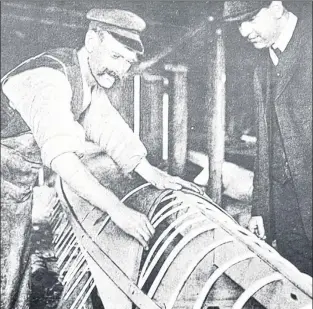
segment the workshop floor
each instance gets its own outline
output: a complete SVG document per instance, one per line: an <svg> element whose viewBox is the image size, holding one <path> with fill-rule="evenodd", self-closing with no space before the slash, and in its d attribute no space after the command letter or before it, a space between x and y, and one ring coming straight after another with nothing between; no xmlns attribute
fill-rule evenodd
<svg viewBox="0 0 313 309"><path fill-rule="evenodd" d="M32 260L31 290L30 309L56 309L63 289L62 285L58 279L58 270L56 266L56 260L52 248L52 234L48 222L41 222L33 225L32 238Z"/></svg>

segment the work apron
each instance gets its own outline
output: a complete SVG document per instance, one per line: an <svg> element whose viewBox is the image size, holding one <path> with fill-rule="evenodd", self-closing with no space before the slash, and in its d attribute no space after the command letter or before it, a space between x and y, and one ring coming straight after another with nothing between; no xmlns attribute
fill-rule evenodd
<svg viewBox="0 0 313 309"><path fill-rule="evenodd" d="M1 142L1 309L20 309L29 308L28 301L30 290L30 242L32 222L31 223L32 201L32 190L38 176L38 172L42 165L36 154L38 147L35 143L32 134L26 133L17 137L2 139ZM29 145L34 155L32 160L29 155L26 161L24 155L20 150L24 150L25 145Z"/></svg>
<svg viewBox="0 0 313 309"><path fill-rule="evenodd" d="M39 170L42 166L39 148L30 130L17 111L11 107L6 97L1 92L1 304L1 309L29 309L30 281L30 256L32 217L32 189L35 185ZM73 49L58 49L32 58L27 61L8 74L1 82L5 82L12 75L41 66L51 67L65 73L72 87L73 94L71 105L75 121L81 113L83 95L80 69L76 53Z"/></svg>

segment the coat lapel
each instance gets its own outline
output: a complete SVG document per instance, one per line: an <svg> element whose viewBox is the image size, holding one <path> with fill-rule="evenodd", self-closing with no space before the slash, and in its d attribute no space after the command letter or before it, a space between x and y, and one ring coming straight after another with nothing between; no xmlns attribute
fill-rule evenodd
<svg viewBox="0 0 313 309"><path fill-rule="evenodd" d="M274 90L274 102L276 102L292 78L296 71L297 67L296 63L301 52L299 47L302 46L301 42L304 38L304 34L307 32L301 20L296 27L290 42L286 49L282 54L279 60L279 63L277 67L277 73L279 73L281 77L278 82Z"/></svg>

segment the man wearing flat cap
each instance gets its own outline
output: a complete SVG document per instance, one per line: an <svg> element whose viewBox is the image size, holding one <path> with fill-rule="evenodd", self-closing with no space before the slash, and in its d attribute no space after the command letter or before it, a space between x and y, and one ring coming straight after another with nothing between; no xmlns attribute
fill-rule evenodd
<svg viewBox="0 0 313 309"><path fill-rule="evenodd" d="M100 184L84 164L81 159L85 152L85 140L91 141L110 157L125 174L135 171L147 181L161 189L168 188L176 190L185 187L194 190L198 190L194 185L179 178L170 176L149 164L146 158L146 149L110 103L106 91L127 73L132 65L144 51L140 35L146 26L144 20L131 12L120 10L91 9L86 16L91 21L85 39L85 45L78 51L70 49L58 49L45 52L25 61L11 71L2 79L1 108L1 230L2 235L1 248L1 309L28 308L28 299L30 244L32 197L32 189L35 184L39 169L44 165L52 169L81 197L108 214L116 225L136 239L146 248L155 230L145 215L127 207L109 190Z"/></svg>
<svg viewBox="0 0 313 309"><path fill-rule="evenodd" d="M224 21L238 23L240 34L256 48L264 51L263 57L255 69L254 80L254 89L257 106L257 135L258 142L254 182L254 198L252 212L252 217L249 223L249 229L261 238L265 238L265 233L268 242L276 241L278 251L295 265L299 270L312 276L312 27L311 23L312 13L312 2L300 1L303 11L296 7L292 8L292 3L277 1L226 1L224 5Z"/></svg>

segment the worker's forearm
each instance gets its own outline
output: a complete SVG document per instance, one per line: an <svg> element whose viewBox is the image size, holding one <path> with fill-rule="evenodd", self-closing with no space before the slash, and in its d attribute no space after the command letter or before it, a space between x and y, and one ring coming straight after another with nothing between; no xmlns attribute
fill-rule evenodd
<svg viewBox="0 0 313 309"><path fill-rule="evenodd" d="M142 177L148 181L154 176L154 170L155 168L150 164L146 158L143 158L140 162L135 169L135 172L139 174Z"/></svg>
<svg viewBox="0 0 313 309"><path fill-rule="evenodd" d="M109 214L112 212L113 208L124 206L115 195L108 189L102 186L94 176L90 172L86 167L74 153L66 153L59 156L52 161L51 166L54 171L81 197L88 201L93 205Z"/></svg>

